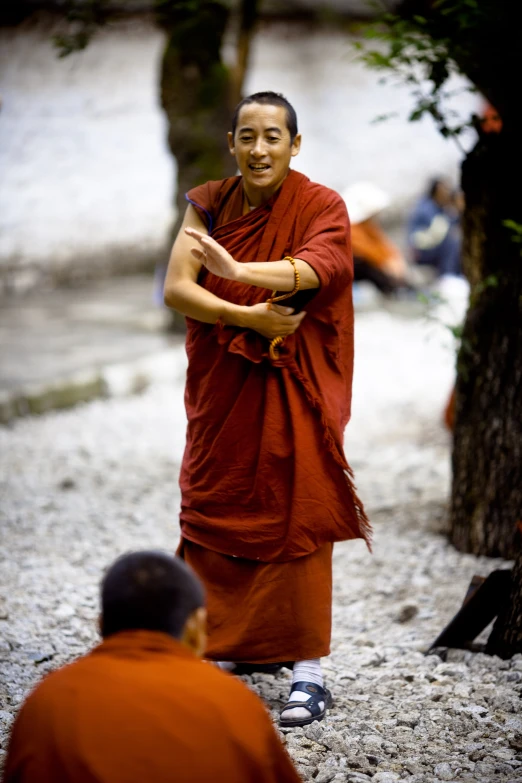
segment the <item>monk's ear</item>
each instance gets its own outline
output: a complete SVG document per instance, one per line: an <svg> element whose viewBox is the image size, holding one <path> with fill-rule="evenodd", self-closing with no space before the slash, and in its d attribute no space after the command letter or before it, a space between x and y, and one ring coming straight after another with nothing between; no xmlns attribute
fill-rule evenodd
<svg viewBox="0 0 522 783"><path fill-rule="evenodd" d="M295 137L291 147L291 156L293 157L299 154L301 145L301 134L297 134Z"/></svg>
<svg viewBox="0 0 522 783"><path fill-rule="evenodd" d="M207 640L206 627L207 613L205 607L200 607L193 612L188 618L185 625L181 639L181 642L191 649L193 653L199 657L203 657L206 647Z"/></svg>
<svg viewBox="0 0 522 783"><path fill-rule="evenodd" d="M235 156L235 151L234 136L232 132L228 132L227 137L229 149L231 155Z"/></svg>

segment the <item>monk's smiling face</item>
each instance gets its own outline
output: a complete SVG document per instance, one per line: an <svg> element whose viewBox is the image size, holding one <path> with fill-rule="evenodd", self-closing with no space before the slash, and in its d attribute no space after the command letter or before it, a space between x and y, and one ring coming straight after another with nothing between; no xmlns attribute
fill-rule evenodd
<svg viewBox="0 0 522 783"><path fill-rule="evenodd" d="M243 106L240 111L235 134L229 133L228 138L230 151L235 156L243 181L244 190L251 206L258 206L267 201L277 191L288 174L291 158L299 153L301 137L298 133L292 143L287 123L286 109L282 106L251 103Z"/></svg>

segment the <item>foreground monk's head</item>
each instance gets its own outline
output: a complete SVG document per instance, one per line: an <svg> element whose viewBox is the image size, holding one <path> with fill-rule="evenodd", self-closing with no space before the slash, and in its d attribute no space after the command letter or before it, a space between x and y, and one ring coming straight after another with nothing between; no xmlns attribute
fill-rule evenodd
<svg viewBox="0 0 522 783"><path fill-rule="evenodd" d="M102 612L100 621L101 633L104 638L123 631L144 630L163 632L183 642L198 655L203 654L206 641L205 628L206 618L204 590L197 577L181 559L160 552L150 551L128 553L117 559L107 572L101 584L101 596Z"/></svg>
<svg viewBox="0 0 522 783"><path fill-rule="evenodd" d="M251 204L255 206L267 200L277 191L288 174L291 158L299 153L302 136L298 133L296 113L291 105L282 95L272 92L260 92L247 97L238 104L233 117L232 130L228 135L230 152L235 156L243 181L244 190Z"/></svg>

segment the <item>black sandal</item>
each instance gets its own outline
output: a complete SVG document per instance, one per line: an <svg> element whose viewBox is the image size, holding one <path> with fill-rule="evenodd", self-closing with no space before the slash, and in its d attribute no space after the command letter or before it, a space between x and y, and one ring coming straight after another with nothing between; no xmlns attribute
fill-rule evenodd
<svg viewBox="0 0 522 783"><path fill-rule="evenodd" d="M331 706L333 701L331 693L329 690L311 682L301 681L292 685L290 696L290 700L285 704L281 712L280 719L280 726L287 727L304 726L316 721L320 721L325 717L327 708ZM284 719L283 715L286 710L291 709L297 707L302 707L310 712L310 718L292 719ZM309 700L304 701L292 701L291 696L294 691L298 691L310 694ZM324 703L323 709L320 708L320 702Z"/></svg>

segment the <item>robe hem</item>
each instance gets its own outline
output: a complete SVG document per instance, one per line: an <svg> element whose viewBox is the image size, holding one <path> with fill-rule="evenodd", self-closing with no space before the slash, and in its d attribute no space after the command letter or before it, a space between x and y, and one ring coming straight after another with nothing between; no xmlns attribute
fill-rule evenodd
<svg viewBox="0 0 522 783"><path fill-rule="evenodd" d="M239 664L274 664L307 660L328 657L331 651L330 645L328 648L324 648L326 651L321 652L316 649L305 653L299 650L299 654L291 653L287 655L281 654L267 658L260 658L253 656L246 658L239 658L231 657L230 652L209 654L206 652L204 658L211 662L227 661Z"/></svg>

